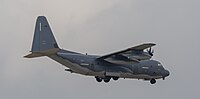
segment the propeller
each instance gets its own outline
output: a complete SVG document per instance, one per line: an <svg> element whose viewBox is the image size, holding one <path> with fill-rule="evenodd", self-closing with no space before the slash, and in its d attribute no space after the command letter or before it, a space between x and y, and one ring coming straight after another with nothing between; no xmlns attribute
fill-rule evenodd
<svg viewBox="0 0 200 99"><path fill-rule="evenodd" d="M153 56L154 50L150 49L152 48L150 46L149 50L146 51L150 54L149 55Z"/></svg>

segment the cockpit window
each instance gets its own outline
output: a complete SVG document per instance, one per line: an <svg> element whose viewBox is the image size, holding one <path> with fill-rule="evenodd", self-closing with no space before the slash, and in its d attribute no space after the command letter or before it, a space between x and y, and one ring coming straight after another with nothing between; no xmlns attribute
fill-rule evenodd
<svg viewBox="0 0 200 99"><path fill-rule="evenodd" d="M163 65L159 63L158 66L162 66Z"/></svg>

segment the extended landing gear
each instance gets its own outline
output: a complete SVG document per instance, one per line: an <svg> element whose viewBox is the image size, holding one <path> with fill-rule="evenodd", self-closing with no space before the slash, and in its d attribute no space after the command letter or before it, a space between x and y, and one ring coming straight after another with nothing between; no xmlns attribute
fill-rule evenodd
<svg viewBox="0 0 200 99"><path fill-rule="evenodd" d="M102 80L103 79L99 77L95 77L97 82L101 82Z"/></svg>
<svg viewBox="0 0 200 99"><path fill-rule="evenodd" d="M105 77L104 80L105 83L108 83L110 81L111 77Z"/></svg>
<svg viewBox="0 0 200 99"><path fill-rule="evenodd" d="M151 84L155 84L156 82L156 80L155 79L151 79L150 82Z"/></svg>
<svg viewBox="0 0 200 99"><path fill-rule="evenodd" d="M114 79L112 80L116 80L115 81L119 79L119 77L110 77L111 76L101 77L95 76L97 82L102 82L102 80L106 83L108 83L111 79L112 78Z"/></svg>
<svg viewBox="0 0 200 99"><path fill-rule="evenodd" d="M119 79L119 77L112 77L114 81L115 79L115 81Z"/></svg>

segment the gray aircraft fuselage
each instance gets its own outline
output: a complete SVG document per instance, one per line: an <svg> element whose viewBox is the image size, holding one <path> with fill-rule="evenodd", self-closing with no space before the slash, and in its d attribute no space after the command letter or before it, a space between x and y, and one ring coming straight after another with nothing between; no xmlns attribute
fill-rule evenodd
<svg viewBox="0 0 200 99"><path fill-rule="evenodd" d="M147 80L163 78L169 75L169 71L163 68L163 67L160 62L153 60L143 60L139 63L127 64L116 64L108 62L103 60L99 60L97 59L99 56L88 55L71 52L65 51L66 50L62 50L57 53L57 56L49 57L51 58L55 60L56 60L56 57L60 57L63 58L63 65L68 65L68 61L69 62L73 63L73 66L69 68L71 72L77 73L85 75L103 77L109 76L113 77L128 78L143 79Z"/></svg>
<svg viewBox="0 0 200 99"><path fill-rule="evenodd" d="M103 82L109 82L111 78L114 80L118 80L118 78L129 78L140 79L149 80L152 84L157 83L155 79L159 79L161 78L165 79L165 77L169 76L169 71L165 69L164 68L161 63L155 60L150 60L151 56L153 56L152 53L143 51L143 50L147 48L156 45L151 43L129 48L129 49L118 52L103 56L99 56L83 54L70 51L62 49L59 48L48 23L45 17L40 15L37 19L34 36L32 47L31 54L30 54L24 57L28 58L32 58L37 57L46 56L50 58L67 67L66 71L70 71L72 73L76 73L89 76L94 76L99 83L103 80L105 81Z"/></svg>

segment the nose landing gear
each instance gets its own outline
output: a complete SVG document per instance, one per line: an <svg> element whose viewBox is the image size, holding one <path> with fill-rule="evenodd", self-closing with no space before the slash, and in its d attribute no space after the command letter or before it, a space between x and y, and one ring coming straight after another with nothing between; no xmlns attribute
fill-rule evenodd
<svg viewBox="0 0 200 99"><path fill-rule="evenodd" d="M156 82L156 80L155 79L151 79L150 82L151 84L155 84Z"/></svg>

